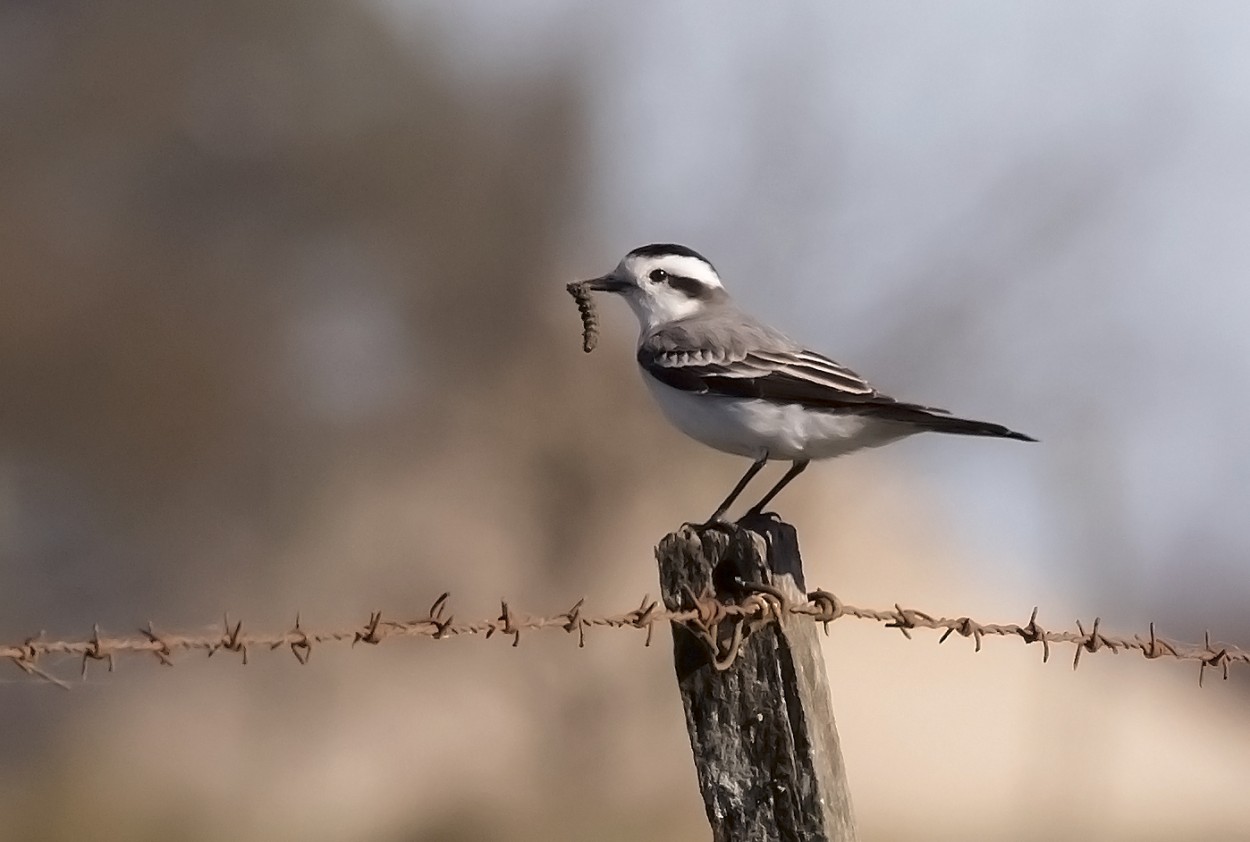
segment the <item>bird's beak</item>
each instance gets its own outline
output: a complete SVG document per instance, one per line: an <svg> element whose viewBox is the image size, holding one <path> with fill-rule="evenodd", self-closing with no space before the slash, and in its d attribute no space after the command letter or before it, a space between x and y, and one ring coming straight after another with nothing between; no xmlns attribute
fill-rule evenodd
<svg viewBox="0 0 1250 842"><path fill-rule="evenodd" d="M615 293L621 293L632 287L631 283L618 277L612 273L583 282L588 289L595 291L601 291Z"/></svg>

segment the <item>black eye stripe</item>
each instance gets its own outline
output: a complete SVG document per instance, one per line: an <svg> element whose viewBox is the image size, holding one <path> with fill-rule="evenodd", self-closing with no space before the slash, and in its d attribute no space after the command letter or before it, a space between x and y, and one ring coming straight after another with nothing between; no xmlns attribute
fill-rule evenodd
<svg viewBox="0 0 1250 842"><path fill-rule="evenodd" d="M712 294L712 288L705 283L696 279L672 274L663 269L657 268L648 273L648 278L655 283L664 283L692 298L709 298Z"/></svg>
<svg viewBox="0 0 1250 842"><path fill-rule="evenodd" d="M711 289L705 284L695 279L679 276L669 275L665 281L673 288L684 293L692 298L702 298L707 296Z"/></svg>

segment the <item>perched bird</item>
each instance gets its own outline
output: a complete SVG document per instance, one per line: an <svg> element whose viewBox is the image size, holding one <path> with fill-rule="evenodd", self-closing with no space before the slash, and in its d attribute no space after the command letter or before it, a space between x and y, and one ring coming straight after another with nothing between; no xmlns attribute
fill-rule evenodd
<svg viewBox="0 0 1250 842"><path fill-rule="evenodd" d="M751 466L707 522L718 522L768 460L788 460L793 464L782 478L747 513L758 514L814 459L827 459L867 447L879 446L925 431L1037 441L998 424L952 417L944 410L898 401L881 393L853 371L805 347L735 306L711 263L696 251L678 244L651 244L634 249L608 274L581 283L587 289L622 295L637 316L641 330L636 357L645 381L668 420L687 435L715 449L753 459Z"/></svg>

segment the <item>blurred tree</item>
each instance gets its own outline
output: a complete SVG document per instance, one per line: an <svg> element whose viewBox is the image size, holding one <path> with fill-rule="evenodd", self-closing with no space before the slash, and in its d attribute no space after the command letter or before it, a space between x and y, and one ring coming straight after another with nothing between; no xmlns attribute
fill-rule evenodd
<svg viewBox="0 0 1250 842"><path fill-rule="evenodd" d="M435 402L477 402L509 373L493 361L533 340L535 292L571 196L579 133L572 89L554 79L517 81L522 91L464 91L442 72L433 31L425 48L410 50L392 42L379 20L356 7L324 2L265 4L229 2L197 9L158 4L7 7L0 28L19 49L2 51L0 100L0 244L7 262L0 297L0 474L10 530L0 540L6 587L0 609L18 627L68 608L74 616L125 617L149 587L164 598L204 586L190 565L168 576L173 559L214 557L216 572L264 579L265 546L298 526L330 470L343 459L436 448L440 430L453 421ZM65 585L92 580L67 607Z"/></svg>

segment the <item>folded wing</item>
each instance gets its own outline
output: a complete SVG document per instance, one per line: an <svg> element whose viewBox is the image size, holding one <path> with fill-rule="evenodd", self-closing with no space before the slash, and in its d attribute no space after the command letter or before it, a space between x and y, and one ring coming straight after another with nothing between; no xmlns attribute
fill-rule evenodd
<svg viewBox="0 0 1250 842"><path fill-rule="evenodd" d="M654 378L673 388L692 393L756 399L784 404L797 404L815 410L847 412L912 424L929 431L1036 441L1031 437L998 424L950 416L946 410L901 402L881 393L853 371L821 355L805 349L757 322L737 319L731 324L672 323L646 336L637 353L638 363Z"/></svg>
<svg viewBox="0 0 1250 842"><path fill-rule="evenodd" d="M679 390L696 393L755 398L780 403L793 403L816 409L871 411L875 407L926 412L945 412L938 409L900 402L879 392L854 371L820 354L778 341L755 344L733 341L699 343L686 331L666 328L649 335L639 347L637 358L640 365L657 380Z"/></svg>

